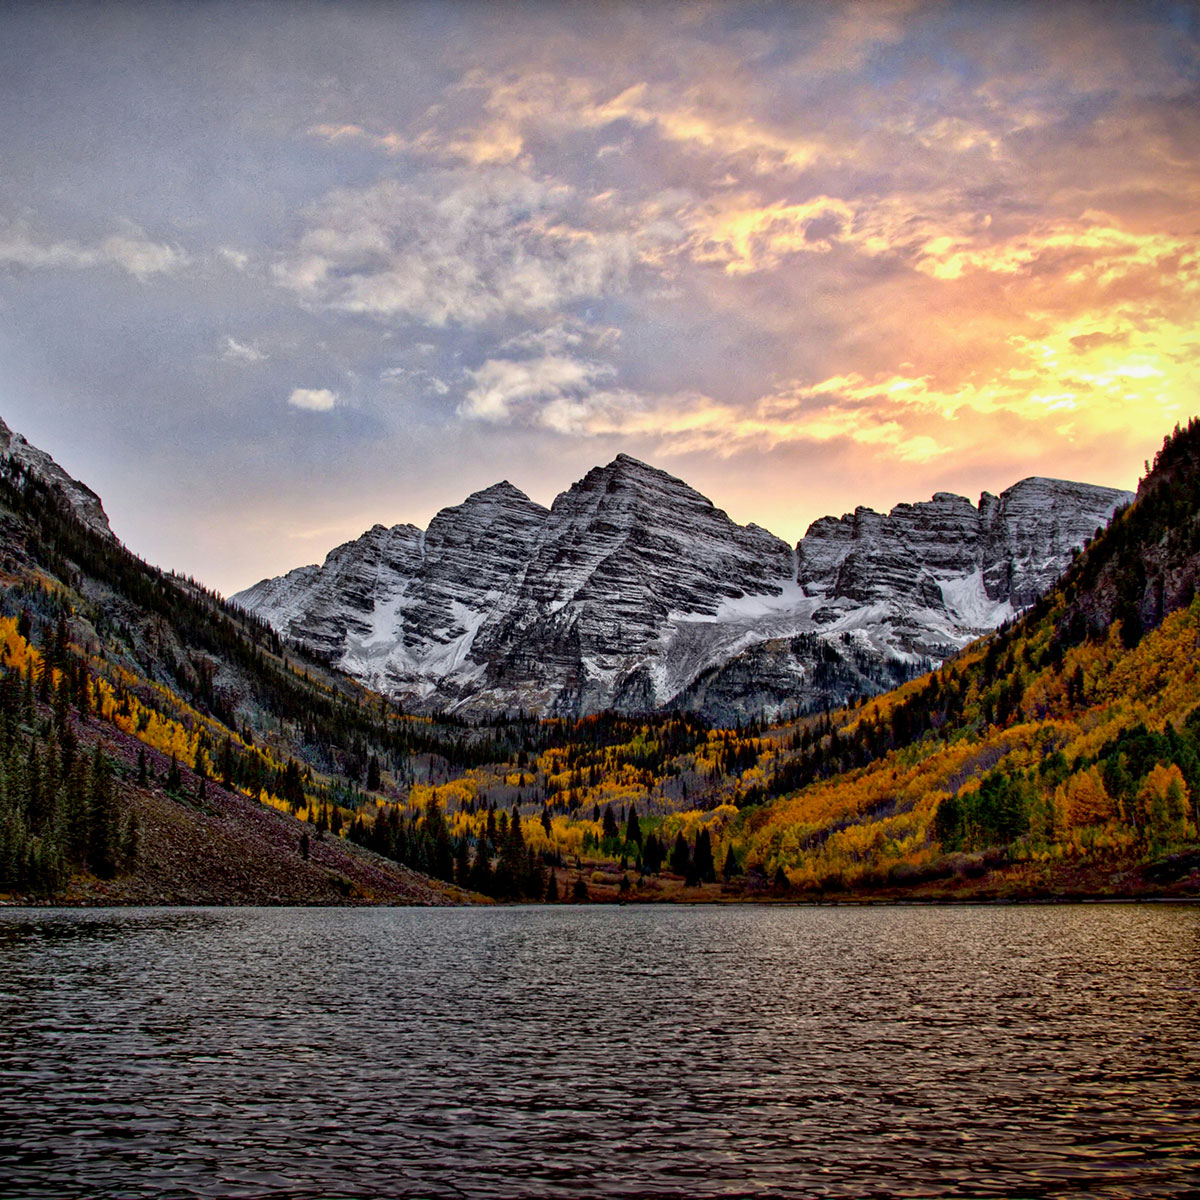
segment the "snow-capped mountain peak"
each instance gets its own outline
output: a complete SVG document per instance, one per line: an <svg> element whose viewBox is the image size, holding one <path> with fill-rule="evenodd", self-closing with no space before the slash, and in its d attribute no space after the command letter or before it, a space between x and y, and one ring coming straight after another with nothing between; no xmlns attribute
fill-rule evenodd
<svg viewBox="0 0 1200 1200"><path fill-rule="evenodd" d="M699 709L720 719L829 700L883 684L924 662L941 658L1032 602L1066 566L1070 554L1131 495L1111 489L1035 477L978 502L946 492L881 514L865 508L815 521L795 549L757 525L740 526L682 480L623 453L559 494L548 511L505 480L437 513L424 534L412 526L378 527L331 553L322 567L304 567L241 592L235 600L369 683L411 703L481 712L517 709L575 714L611 707L640 710L672 705Z"/></svg>

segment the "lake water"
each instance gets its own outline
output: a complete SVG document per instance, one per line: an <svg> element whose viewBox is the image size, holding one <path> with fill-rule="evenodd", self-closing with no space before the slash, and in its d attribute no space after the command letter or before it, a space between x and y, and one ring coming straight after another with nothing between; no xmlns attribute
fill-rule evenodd
<svg viewBox="0 0 1200 1200"><path fill-rule="evenodd" d="M599 1196L1161 1196L1196 1192L1200 1174L1200 907L1144 906L891 908L677 908L0 910L0 1196L436 1197Z"/></svg>

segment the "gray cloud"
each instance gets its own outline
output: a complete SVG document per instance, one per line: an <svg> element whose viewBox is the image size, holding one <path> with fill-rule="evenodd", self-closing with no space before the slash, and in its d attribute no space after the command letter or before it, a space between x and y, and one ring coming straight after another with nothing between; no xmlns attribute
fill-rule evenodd
<svg viewBox="0 0 1200 1200"><path fill-rule="evenodd" d="M574 211L577 198L572 187L507 167L476 172L434 172L418 187L389 179L357 191L340 190L311 207L307 227L294 248L275 266L276 281L310 303L386 319L407 318L437 327L448 324L479 325L505 318L555 313L561 306L599 297L624 286L635 252L626 231L589 229Z"/></svg>
<svg viewBox="0 0 1200 1200"><path fill-rule="evenodd" d="M116 267L141 280L182 269L188 265L188 255L175 246L153 242L137 231L110 235L91 245L68 240L56 241L39 238L24 223L14 223L0 234L0 263L35 270L56 268L70 270L109 266Z"/></svg>

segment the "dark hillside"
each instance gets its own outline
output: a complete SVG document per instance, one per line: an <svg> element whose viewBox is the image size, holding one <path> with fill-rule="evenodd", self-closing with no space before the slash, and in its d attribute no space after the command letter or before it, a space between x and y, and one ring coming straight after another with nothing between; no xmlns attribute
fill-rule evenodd
<svg viewBox="0 0 1200 1200"><path fill-rule="evenodd" d="M1200 421L1194 419L1167 439L1138 490L1137 501L1117 515L1103 536L1068 574L1062 588L1066 603L1060 623L1060 634L1070 640L1104 632L1114 620L1120 620L1126 645L1135 645L1143 632L1158 627L1168 614L1188 605L1195 594L1200 567Z"/></svg>

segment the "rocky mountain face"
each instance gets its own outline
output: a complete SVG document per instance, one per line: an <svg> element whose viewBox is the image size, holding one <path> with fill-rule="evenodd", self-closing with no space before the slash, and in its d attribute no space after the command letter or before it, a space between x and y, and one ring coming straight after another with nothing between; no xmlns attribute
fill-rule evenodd
<svg viewBox="0 0 1200 1200"><path fill-rule="evenodd" d="M1062 572L1073 554L1132 494L1108 488L1041 478L1027 479L977 504L948 492L880 514L868 509L815 521L795 549L756 525L740 526L681 480L622 454L560 494L548 511L505 481L439 513L424 533L409 525L378 527L331 552L323 565L303 567L237 594L234 601L355 676L412 706L475 713L515 709L572 716L608 708L638 712L670 706L698 711L715 720L778 714L882 689L987 632L1036 599Z"/></svg>
<svg viewBox="0 0 1200 1200"><path fill-rule="evenodd" d="M110 538L114 537L99 496L84 484L70 476L45 452L31 445L21 434L12 432L4 421L0 418L0 458L16 463L43 482L67 505L77 518L94 531Z"/></svg>

